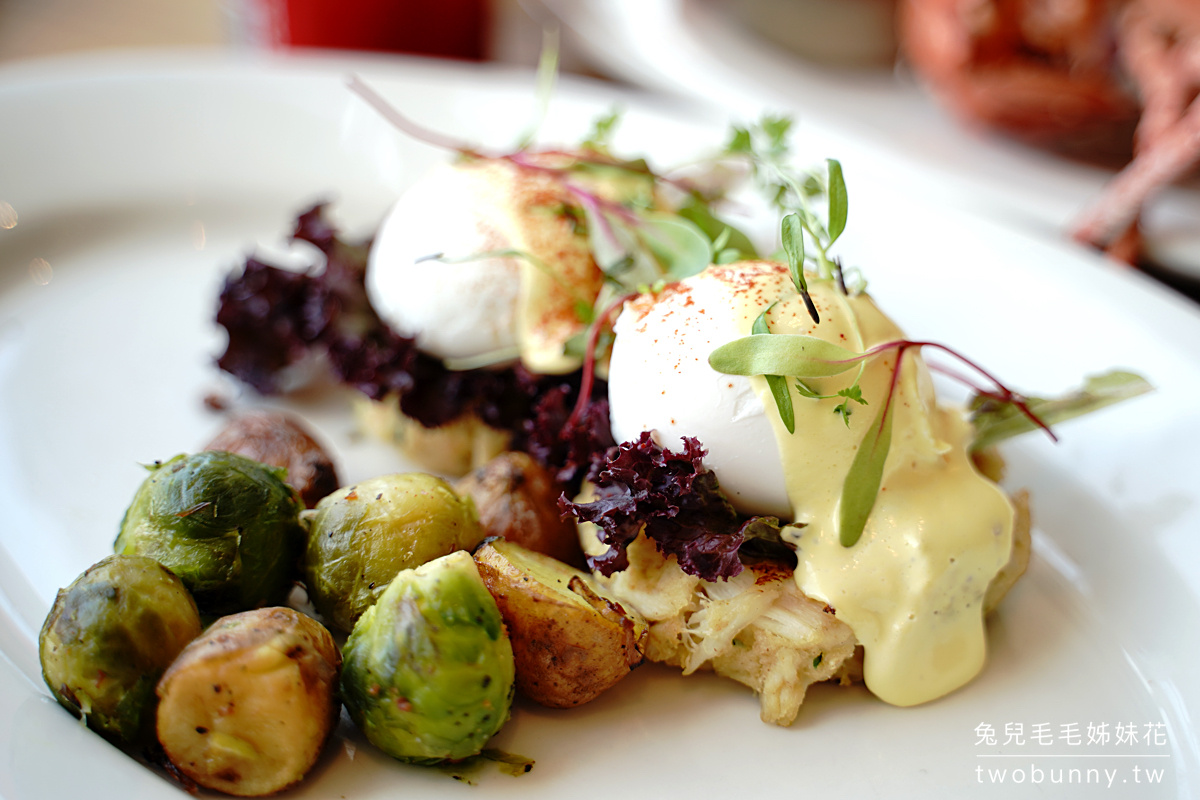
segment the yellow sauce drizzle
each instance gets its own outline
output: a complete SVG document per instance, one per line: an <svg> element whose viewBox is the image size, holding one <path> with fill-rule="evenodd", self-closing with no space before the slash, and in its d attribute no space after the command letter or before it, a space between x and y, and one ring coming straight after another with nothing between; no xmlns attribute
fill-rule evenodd
<svg viewBox="0 0 1200 800"><path fill-rule="evenodd" d="M938 407L924 360L912 349L904 357L899 385L892 400L893 436L880 491L861 539L849 549L839 543L837 520L842 485L858 445L887 396L896 357L893 352L869 361L859 383L868 406L853 406L849 429L833 410L838 400L808 400L791 389L796 421L796 434L786 432L764 378L754 378L755 388L774 427L795 521L805 523L793 540L798 549L797 585L806 595L828 604L852 629L865 650L865 679L869 689L884 701L904 707L935 699L969 682L982 668L986 652L982 602L988 586L1011 553L1014 510L1004 491L976 471L967 453L971 427L958 409ZM822 317L819 326L812 322L784 272L776 274L778 296L784 297L769 316L772 332L814 335L855 351L906 337L866 294L847 298L826 282L809 287ZM852 385L856 369L846 374L806 383L824 395ZM746 334L758 310L746 309Z"/></svg>

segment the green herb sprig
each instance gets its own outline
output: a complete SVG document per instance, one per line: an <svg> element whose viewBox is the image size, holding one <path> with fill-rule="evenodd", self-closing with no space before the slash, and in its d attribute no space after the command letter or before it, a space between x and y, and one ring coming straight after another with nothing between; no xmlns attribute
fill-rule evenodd
<svg viewBox="0 0 1200 800"><path fill-rule="evenodd" d="M789 117L767 115L756 125L747 127L735 126L725 149L726 156L747 159L755 180L770 202L782 215L780 237L793 282L801 296L813 321L819 323L819 315L808 290L805 268L810 264L820 280L833 280L841 270L829 252L845 230L848 218L848 194L841 164L835 159L827 159L824 172L797 172L793 166L789 137L793 121ZM823 207L824 221L817 208Z"/></svg>
<svg viewBox="0 0 1200 800"><path fill-rule="evenodd" d="M856 352L813 336L797 334L778 334L767 336L752 334L718 347L710 354L709 363L717 372L735 375L788 376L799 380L832 377L858 367L861 371L866 362L892 352L896 354L888 393L860 445L844 479L839 514L839 540L846 547L854 545L860 538L881 486L883 471L890 448L893 416L891 411L905 352L911 349L933 348L949 354L996 386L989 394L992 400L1015 409L1033 426L1046 432L1052 439L1056 438L1044 420L1033 412L1025 398L1010 389L980 366L943 344L925 341L898 340L883 343L862 352ZM864 404L857 380L844 397Z"/></svg>

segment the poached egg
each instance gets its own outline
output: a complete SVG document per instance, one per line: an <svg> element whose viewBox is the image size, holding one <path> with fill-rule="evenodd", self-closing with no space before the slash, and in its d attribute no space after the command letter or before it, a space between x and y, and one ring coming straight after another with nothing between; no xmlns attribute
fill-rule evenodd
<svg viewBox="0 0 1200 800"><path fill-rule="evenodd" d="M804 383L828 396L858 380L867 406L853 406L848 426L834 410L837 400L803 398L788 381L795 413L795 433L787 432L763 376L744 377L717 373L707 359L716 347L751 333L752 322L766 309L771 332L812 335L856 352L906 337L866 294L845 295L828 281L811 281L809 288L822 322L812 322L784 264L747 262L711 267L656 294L645 294L627 303L618 319L608 376L613 438L626 442L649 430L662 447L678 450L680 436L696 437L708 452L704 460L731 501L742 513L771 515L796 524L789 535L798 557L795 579L805 595L828 604L865 647L865 681L874 694L894 705L912 705L939 697L970 681L982 667L985 654L983 599L990 582L1010 558L1015 510L1003 491L974 468L968 453L971 429L961 410L938 405L926 365L913 349L904 355L891 407L893 434L879 493L860 541L848 548L839 543L838 518L843 484L859 445L889 393L897 356L893 350L867 361L862 370Z"/></svg>
<svg viewBox="0 0 1200 800"><path fill-rule="evenodd" d="M537 153L522 165L506 159L467 159L437 167L411 186L398 200L383 221L369 256L365 283L370 302L382 319L397 333L415 338L418 347L437 358L470 366L518 360L536 374L561 374L578 368L581 359L565 355L564 344L586 327L579 310L593 306L605 279L593 256L586 230L580 229L582 195L620 202L637 189L627 181L566 172L575 161L569 153Z"/></svg>

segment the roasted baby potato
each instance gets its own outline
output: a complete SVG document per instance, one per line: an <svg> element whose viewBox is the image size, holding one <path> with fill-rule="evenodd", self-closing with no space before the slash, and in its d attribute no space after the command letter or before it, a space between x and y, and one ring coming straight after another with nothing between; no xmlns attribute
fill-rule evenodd
<svg viewBox="0 0 1200 800"><path fill-rule="evenodd" d="M222 430L203 449L207 451L222 451L235 453L265 464L286 469L285 483L296 489L305 505L311 508L322 498L337 489L340 485L333 461L324 449L299 421L287 414L264 410L249 410L232 415Z"/></svg>
<svg viewBox="0 0 1200 800"><path fill-rule="evenodd" d="M600 594L590 576L552 558L503 539L487 539L474 554L485 584L496 600L512 640L518 689L529 698L548 707L569 708L588 702L619 681L642 662L647 623L637 612L624 610L620 604Z"/></svg>
<svg viewBox="0 0 1200 800"><path fill-rule="evenodd" d="M495 457L460 480L454 488L474 500L485 535L498 536L576 567L582 567L584 562L574 521L563 521L556 502L563 491L549 471L526 453L506 452Z"/></svg>
<svg viewBox="0 0 1200 800"><path fill-rule="evenodd" d="M58 595L39 635L39 653L44 679L59 703L115 744L127 748L154 742L155 684L182 649L201 632L201 621L195 603L179 578L155 560L139 556L112 555L93 565Z"/></svg>
<svg viewBox="0 0 1200 800"><path fill-rule="evenodd" d="M158 685L157 736L168 758L183 774L206 788L241 796L260 796L276 792L300 781L315 763L340 714L337 690L341 657L330 633L316 621L289 608L271 607L223 617L186 648L164 674Z"/></svg>

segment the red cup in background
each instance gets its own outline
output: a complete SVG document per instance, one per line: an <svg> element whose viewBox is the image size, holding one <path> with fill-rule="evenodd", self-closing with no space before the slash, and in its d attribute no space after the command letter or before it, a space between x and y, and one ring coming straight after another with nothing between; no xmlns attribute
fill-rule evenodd
<svg viewBox="0 0 1200 800"><path fill-rule="evenodd" d="M491 20L489 0L239 0L241 37L250 43L278 48L296 47L407 53L474 60L486 59Z"/></svg>

